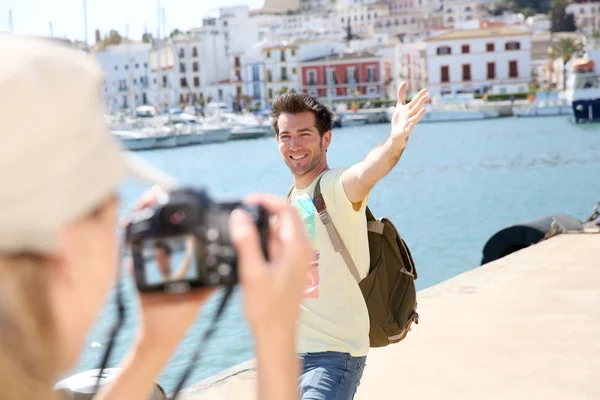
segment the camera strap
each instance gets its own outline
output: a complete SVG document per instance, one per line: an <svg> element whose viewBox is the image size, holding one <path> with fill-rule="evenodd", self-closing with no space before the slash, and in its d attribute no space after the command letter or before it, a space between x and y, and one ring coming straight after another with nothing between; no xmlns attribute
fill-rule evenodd
<svg viewBox="0 0 600 400"><path fill-rule="evenodd" d="M193 370L199 358L207 343L216 331L217 324L231 298L235 285L234 283L225 284L225 290L221 298L217 312L214 315L208 329L204 332L201 343L197 347L187 368L179 382L174 392L170 398L170 400L174 400L176 399Z"/></svg>
<svg viewBox="0 0 600 400"><path fill-rule="evenodd" d="M125 318L125 308L123 298L122 280L121 273L121 268L117 268L117 279L115 289L115 301L117 308L117 319L110 332L110 337L108 345L101 362L100 371L98 374L97 380L93 392L96 394L100 388L103 375L103 372L106 368L112 352L117 334L123 325Z"/></svg>
<svg viewBox="0 0 600 400"><path fill-rule="evenodd" d="M174 393L170 399L172 400L176 399L193 370L206 344L216 331L217 324L230 300L236 284L235 282L231 282L224 285L224 292L221 298L217 311L213 317L209 327L203 335L202 340L193 355L187 368L179 382ZM107 367L115 343L116 337L124 322L126 314L123 298L123 292L121 272L121 268L119 268L117 274L117 280L115 288L115 301L117 308L117 318L110 332L110 339L103 357L101 363L93 393L97 394L100 388L104 371Z"/></svg>

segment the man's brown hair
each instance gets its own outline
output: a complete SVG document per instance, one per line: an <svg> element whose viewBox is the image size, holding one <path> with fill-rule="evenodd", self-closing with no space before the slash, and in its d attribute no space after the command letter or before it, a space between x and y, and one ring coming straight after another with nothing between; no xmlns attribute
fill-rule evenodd
<svg viewBox="0 0 600 400"><path fill-rule="evenodd" d="M305 93L297 93L287 92L282 95L276 100L271 109L270 118L270 122L277 136L279 135L278 120L279 116L283 113L295 114L305 112L312 112L316 121L315 126L322 137L328 131L332 129L335 116L334 112L327 106L319 101L314 97Z"/></svg>

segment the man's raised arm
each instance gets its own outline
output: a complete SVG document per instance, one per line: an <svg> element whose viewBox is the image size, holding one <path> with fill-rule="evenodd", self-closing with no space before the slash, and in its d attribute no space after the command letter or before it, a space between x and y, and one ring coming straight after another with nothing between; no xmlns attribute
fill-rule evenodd
<svg viewBox="0 0 600 400"><path fill-rule="evenodd" d="M421 119L425 112L424 105L427 99L427 90L423 89L409 104L405 104L407 84L403 81L398 90L398 101L391 122L391 133L389 138L382 144L371 150L364 160L356 164L344 171L342 178L344 189L349 200L354 203L360 203L368 194L378 181L384 177L398 162L406 146L409 137L414 127Z"/></svg>

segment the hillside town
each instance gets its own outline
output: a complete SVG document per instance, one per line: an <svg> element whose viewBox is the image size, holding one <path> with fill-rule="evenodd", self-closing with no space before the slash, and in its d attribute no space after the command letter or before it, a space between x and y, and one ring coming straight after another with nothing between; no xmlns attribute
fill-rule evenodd
<svg viewBox="0 0 600 400"><path fill-rule="evenodd" d="M158 114L185 108L202 114L209 104L226 112L257 111L267 108L282 93L288 91L305 92L326 100L331 105L383 107L393 104L396 89L401 81L407 81L409 95L427 87L431 97L460 96L506 101L525 100L537 92L564 91L575 60L580 56L600 63L600 0L511 1L502 0L265 0L263 8L251 9L245 5L220 8L214 15L198 16L198 26L184 31L167 25L168 16L158 0L156 7L156 32L147 32L138 40L114 30L106 32L95 31L95 37L87 43L55 38L87 52L101 65L105 75L104 98L109 114L131 111L140 106L152 106ZM538 8L517 9L514 5L527 3Z"/></svg>
<svg viewBox="0 0 600 400"><path fill-rule="evenodd" d="M188 105L200 108L211 102L217 102L234 111L263 108L285 91L306 92L334 103L342 101L378 101L392 99L400 81L407 81L410 94L427 87L432 96L463 93L521 95L531 91L531 85L543 89L562 89L564 85L566 62L575 54L552 54L553 44L570 42L576 50L596 50L593 34L600 31L600 0L576 1L567 5L566 12L574 16L577 29L573 32L553 32L551 15L539 14L528 17L508 11L496 15L497 0L340 0L336 1L314 0L266 0L264 8L253 10L246 6L221 8L217 16L201 18L201 26L184 31L146 33L141 41L122 38L114 30L103 37L96 31L96 43L89 49L103 67L106 77L104 93L108 110L115 111L148 104L163 110Z"/></svg>

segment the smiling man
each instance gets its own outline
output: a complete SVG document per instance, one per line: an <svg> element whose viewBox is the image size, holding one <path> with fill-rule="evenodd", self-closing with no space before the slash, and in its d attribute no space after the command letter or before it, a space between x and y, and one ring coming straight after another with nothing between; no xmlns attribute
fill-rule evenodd
<svg viewBox="0 0 600 400"><path fill-rule="evenodd" d="M369 319L366 304L357 282L340 253L336 252L326 230L313 203L313 194L318 181L330 217L356 265L361 279L367 275L369 267L369 253L365 212L370 190L396 165L404 150L410 133L425 113L426 90L421 91L409 105L405 104L406 83L398 88L398 101L392 120L390 136L385 142L371 151L364 160L348 168L329 169L326 154L332 140L333 113L329 108L308 94L287 93L278 98L271 110L271 121L283 160L292 173L294 184L288 199L298 210L313 242L314 259L310 269L301 309L297 350L304 366L299 381L299 389L302 400L345 400L354 398L362 376L369 347Z"/></svg>

